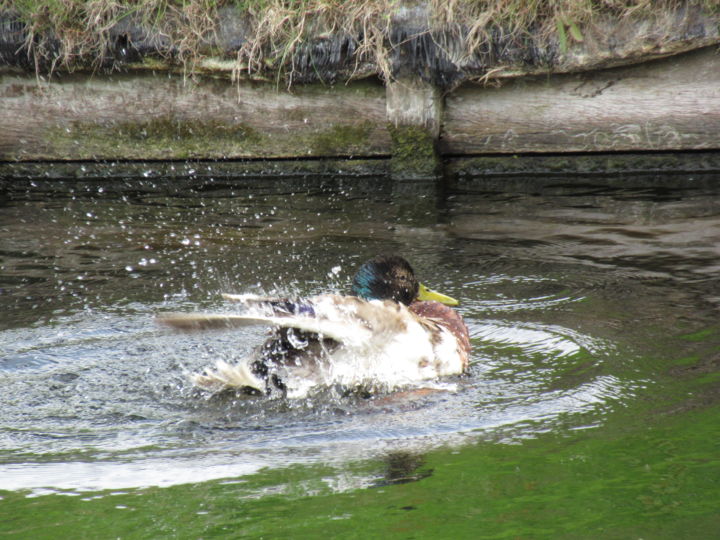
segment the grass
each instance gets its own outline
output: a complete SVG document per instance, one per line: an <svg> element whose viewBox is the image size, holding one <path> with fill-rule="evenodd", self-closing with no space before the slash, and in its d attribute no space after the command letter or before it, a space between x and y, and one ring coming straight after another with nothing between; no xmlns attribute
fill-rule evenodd
<svg viewBox="0 0 720 540"><path fill-rule="evenodd" d="M155 36L158 43L166 39L167 47L158 47L158 51L170 54L182 62L195 61L203 56L202 48L205 42L213 36L217 18L217 7L222 3L215 0L192 0L188 1L152 0L0 0L0 10L14 14L25 26L24 48L29 57L33 58L37 67L42 63L52 70L59 66L67 69L101 65L110 53L118 38L116 30L123 24L132 24Z"/></svg>
<svg viewBox="0 0 720 540"><path fill-rule="evenodd" d="M584 32L600 17L630 18L651 16L660 9L696 5L708 12L719 11L717 0L679 1L619 0L429 0L422 2L386 0L0 0L0 11L12 13L25 27L23 51L37 70L73 69L111 65L123 39L132 45L141 39L152 45L157 52L193 73L202 60L224 55L235 60L235 74L271 72L291 83L305 73L327 68L318 58L317 49L325 46L335 57L345 55L350 66L348 79L368 65L387 78L393 71L392 49L402 44L391 40L393 19L412 12L412 6L419 6L415 19L411 16L411 30L430 35L433 45L459 61L480 54L495 40L507 46L524 47L530 35L535 40L549 40L560 53L584 41ZM223 49L219 44L219 11L233 9L247 30L241 45ZM417 33L400 41L416 39Z"/></svg>

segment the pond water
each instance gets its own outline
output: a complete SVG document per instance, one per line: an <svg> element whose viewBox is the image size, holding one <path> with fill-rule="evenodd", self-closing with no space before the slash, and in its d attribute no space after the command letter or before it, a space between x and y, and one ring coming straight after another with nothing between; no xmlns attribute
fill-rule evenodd
<svg viewBox="0 0 720 540"><path fill-rule="evenodd" d="M17 538L384 537L415 538L711 538L720 530L720 323L720 176L632 176L623 177L473 178L454 180L442 191L420 184L392 184L384 178L206 179L193 190L173 190L171 180L75 182L50 193L36 187L3 195L0 205L0 536ZM261 327L186 336L156 327L152 318L157 312L225 309L220 292L305 295L346 290L356 268L367 258L386 251L406 256L423 282L458 299L474 345L468 374L443 381L446 389L422 396L339 397L329 392L294 401L207 395L191 386L187 375L221 359L240 359L262 343L266 332Z"/></svg>

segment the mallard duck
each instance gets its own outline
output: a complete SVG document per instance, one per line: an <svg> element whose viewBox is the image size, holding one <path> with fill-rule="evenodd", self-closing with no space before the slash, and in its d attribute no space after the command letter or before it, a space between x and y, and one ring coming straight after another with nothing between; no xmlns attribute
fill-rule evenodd
<svg viewBox="0 0 720 540"><path fill-rule="evenodd" d="M460 315L450 307L458 304L457 300L431 290L419 283L410 264L400 256L378 256L364 263L353 278L351 296L326 294L298 300L247 295L224 294L223 298L246 306L242 314L185 314L169 313L158 316L158 322L184 331L235 327L260 324L273 327L271 335L252 357L235 364L219 360L214 367L191 377L196 385L211 390L237 389L250 393L272 393L278 391L290 398L304 397L315 387L338 385L344 388L382 389L391 390L450 375L461 374L467 367L470 348L468 331Z"/></svg>

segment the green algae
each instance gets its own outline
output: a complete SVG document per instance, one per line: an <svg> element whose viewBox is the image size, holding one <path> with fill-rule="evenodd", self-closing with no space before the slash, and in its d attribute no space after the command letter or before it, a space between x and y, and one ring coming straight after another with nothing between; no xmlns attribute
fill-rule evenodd
<svg viewBox="0 0 720 540"><path fill-rule="evenodd" d="M222 157L226 155L236 155L261 143L262 139L254 129L242 124L230 124L212 120L184 119L168 116L162 116L143 120L106 123L74 122L67 127L60 128L48 134L47 143L54 151L69 158L80 159L109 159L121 157L128 159L146 159L150 156L160 159L178 158Z"/></svg>
<svg viewBox="0 0 720 540"><path fill-rule="evenodd" d="M327 129L315 134L308 135L308 147L311 151L313 155L320 156L324 155L351 154L358 153L366 150L371 146L371 142L370 138L373 130L373 125L369 122L364 122L359 125L347 125L337 124Z"/></svg>
<svg viewBox="0 0 720 540"><path fill-rule="evenodd" d="M431 133L423 127L415 126L396 126L389 123L388 128L392 142L392 173L393 177L412 178L433 178L438 176L440 169L440 162L436 147L435 141Z"/></svg>
<svg viewBox="0 0 720 540"><path fill-rule="evenodd" d="M597 430L549 434L511 446L483 440L457 450L441 449L421 455L397 456L349 465L343 470L320 466L300 466L262 471L236 482L216 481L180 486L94 493L73 497L57 494L27 498L21 493L2 492L0 504L7 518L0 525L0 535L6 538L109 537L136 538L244 537L341 538L655 538L711 538L720 526L716 505L720 491L716 481L718 439L717 406L679 416L661 417L639 426L625 417ZM369 486L336 492L327 481L332 478L367 478ZM403 475L399 482L393 474L400 459Z"/></svg>
<svg viewBox="0 0 720 540"><path fill-rule="evenodd" d="M600 153L589 155L579 154L555 155L520 155L484 156L461 158L454 158L448 161L448 171L464 176L548 174L623 174L631 172L635 174L656 174L660 172L714 172L720 170L720 153L713 151L701 152L659 152L637 153Z"/></svg>
<svg viewBox="0 0 720 540"><path fill-rule="evenodd" d="M296 131L289 133L264 132L242 123L234 124L216 120L182 119L172 116L161 116L144 120L107 123L74 122L66 127L60 127L47 133L44 145L38 146L33 150L23 149L23 159L36 157L31 153L63 155L67 159L180 159L202 159L248 157L286 157L369 155L376 154L372 138L373 126L368 122L357 125L338 124L319 130Z"/></svg>
<svg viewBox="0 0 720 540"><path fill-rule="evenodd" d="M190 120L184 120L171 116L162 116L139 122L124 122L117 125L115 131L118 135L123 136L132 141L180 141L186 139L205 141L209 143L227 139L234 141L259 141L259 135L251 128L241 124L228 124L217 121L209 121L196 119Z"/></svg>
<svg viewBox="0 0 720 540"><path fill-rule="evenodd" d="M681 336L681 338L687 341L698 342L706 341L707 339L717 335L718 332L716 328L708 328Z"/></svg>

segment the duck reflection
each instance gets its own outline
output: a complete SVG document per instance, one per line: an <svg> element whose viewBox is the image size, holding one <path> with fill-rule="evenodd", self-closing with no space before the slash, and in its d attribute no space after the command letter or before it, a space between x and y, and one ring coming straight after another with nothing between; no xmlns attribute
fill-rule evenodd
<svg viewBox="0 0 720 540"><path fill-rule="evenodd" d="M423 468L425 464L425 459L423 455L405 451L396 451L388 453L385 457L385 467L384 476L376 481L373 485L377 487L414 482L433 475L433 469Z"/></svg>

